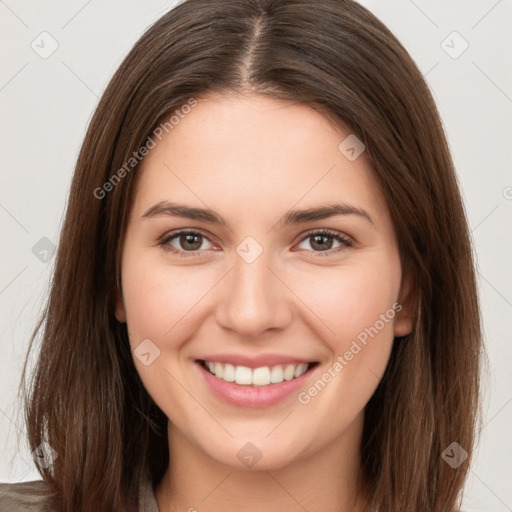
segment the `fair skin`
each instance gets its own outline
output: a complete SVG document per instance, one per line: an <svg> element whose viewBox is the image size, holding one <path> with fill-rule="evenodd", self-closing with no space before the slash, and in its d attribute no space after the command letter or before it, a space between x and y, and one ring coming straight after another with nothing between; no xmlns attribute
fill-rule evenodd
<svg viewBox="0 0 512 512"><path fill-rule="evenodd" d="M233 95L198 97L198 104L142 161L122 255L122 292L116 304L116 320L126 322L133 351L146 339L161 353L147 365L134 356L135 365L148 392L169 419L168 434L171 458L168 470L155 491L160 512L196 510L211 512L230 510L340 512L362 509L356 486L356 474L360 470L359 449L365 408L386 368L394 337L408 335L413 325L408 301L410 285L402 274L396 238L387 206L364 154L351 162L337 147L351 133L328 122L325 117L308 106L251 95ZM298 381L260 385L229 383L210 374L201 361L207 358L220 359L227 354L253 368L272 367L277 356L282 367L303 361L312 363ZM164 201L213 210L226 224L163 214L143 216L151 207ZM280 222L289 210L315 209L336 202L349 206L339 215L293 223ZM377 325L377 333L351 357L347 353L363 331ZM297 385L274 401L258 402L271 386ZM320 391L304 395L330 369L331 378ZM242 398L239 404L212 389L221 380L227 392ZM341 243L331 235L314 234L324 228L343 236ZM182 229L194 232L191 237L169 236ZM338 356L343 357L342 369L332 370ZM179 256L158 243L164 238L167 246L185 255ZM253 261L242 256L263 250Z"/></svg>

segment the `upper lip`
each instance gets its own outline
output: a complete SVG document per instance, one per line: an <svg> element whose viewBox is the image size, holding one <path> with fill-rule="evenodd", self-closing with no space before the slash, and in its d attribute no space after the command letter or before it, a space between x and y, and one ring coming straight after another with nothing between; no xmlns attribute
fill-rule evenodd
<svg viewBox="0 0 512 512"><path fill-rule="evenodd" d="M210 355L206 355L197 359L212 362L216 362L235 365L233 366L243 366L251 368L256 368L268 366L273 366L283 364L290 364L313 363L314 361L293 356L277 354L261 354L253 356L238 354L220 354L216 355L212 354Z"/></svg>

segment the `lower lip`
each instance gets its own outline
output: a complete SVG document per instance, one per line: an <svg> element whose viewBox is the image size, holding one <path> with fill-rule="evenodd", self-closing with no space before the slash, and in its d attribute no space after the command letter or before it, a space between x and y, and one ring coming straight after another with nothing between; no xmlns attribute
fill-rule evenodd
<svg viewBox="0 0 512 512"><path fill-rule="evenodd" d="M310 375L314 368L310 368L300 377L280 383L263 386L240 385L226 381L213 375L200 364L202 363L196 362L201 374L209 387L214 394L223 400L233 405L241 407L263 408L275 405L289 396L297 393L300 388L304 385L305 381Z"/></svg>

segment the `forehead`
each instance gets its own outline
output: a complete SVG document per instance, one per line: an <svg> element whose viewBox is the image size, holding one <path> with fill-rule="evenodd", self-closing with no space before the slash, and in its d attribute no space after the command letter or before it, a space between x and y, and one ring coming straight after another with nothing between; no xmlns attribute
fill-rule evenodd
<svg viewBox="0 0 512 512"><path fill-rule="evenodd" d="M354 160L349 159L339 146L351 135L347 129L335 125L319 112L305 104L288 102L255 95L211 95L197 100L197 105L188 111L147 155L140 166L135 204L139 212L156 202L178 198L202 206L206 204L213 209L227 211L232 210L234 214L261 215L265 211L272 215L280 209L288 209L298 203L304 208L323 202L359 202L370 208L376 217L386 213L387 209L364 152Z"/></svg>

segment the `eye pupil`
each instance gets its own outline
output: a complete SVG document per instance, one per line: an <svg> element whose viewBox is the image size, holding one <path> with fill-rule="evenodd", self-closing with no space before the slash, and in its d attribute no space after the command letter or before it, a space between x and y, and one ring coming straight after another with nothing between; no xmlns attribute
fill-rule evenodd
<svg viewBox="0 0 512 512"><path fill-rule="evenodd" d="M182 234L180 237L180 245L185 249L192 250L190 251L198 250L201 246L202 241L202 237L201 235L191 234ZM192 247L186 245L188 244L192 244Z"/></svg>
<svg viewBox="0 0 512 512"><path fill-rule="evenodd" d="M312 236L313 241L310 245L314 248L317 248L322 251L325 250L329 250L332 246L332 237L331 237L327 235L318 234L320 235L316 235ZM319 239L323 239L323 244L321 241L319 244ZM326 241L327 239L327 243L325 243Z"/></svg>

